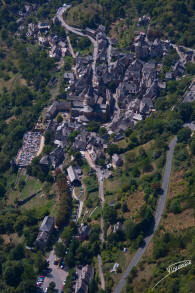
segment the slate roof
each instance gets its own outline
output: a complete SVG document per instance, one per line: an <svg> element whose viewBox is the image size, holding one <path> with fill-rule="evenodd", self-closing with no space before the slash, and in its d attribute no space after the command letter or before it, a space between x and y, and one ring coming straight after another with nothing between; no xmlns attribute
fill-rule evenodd
<svg viewBox="0 0 195 293"><path fill-rule="evenodd" d="M41 225L39 230L42 232L46 232L50 233L53 228L54 224L54 217L48 216L46 216L43 221Z"/></svg>
<svg viewBox="0 0 195 293"><path fill-rule="evenodd" d="M69 166L67 169L68 175L71 182L75 182L73 181L77 180L79 181L79 179L76 171L73 166Z"/></svg>

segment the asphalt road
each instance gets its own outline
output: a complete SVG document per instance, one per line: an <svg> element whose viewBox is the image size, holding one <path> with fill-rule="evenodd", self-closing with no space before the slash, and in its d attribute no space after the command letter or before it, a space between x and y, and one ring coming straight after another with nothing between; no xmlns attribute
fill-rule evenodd
<svg viewBox="0 0 195 293"><path fill-rule="evenodd" d="M149 244L150 240L152 239L153 235L159 224L162 215L164 210L166 199L169 183L170 176L171 174L172 160L174 151L176 144L177 139L175 136L171 141L169 145L169 150L167 154L166 163L163 177L162 184L163 193L160 197L158 202L155 216L154 227L150 229L149 234L144 240L145 240L145 244L137 250L128 267L122 276L119 282L113 292L114 293L120 293L124 286L126 282L126 279L134 266L138 265L137 264L140 260Z"/></svg>
<svg viewBox="0 0 195 293"><path fill-rule="evenodd" d="M58 19L61 23L62 26L67 30L78 35L79 36L83 36L89 38L89 39L92 43L94 47L93 54L93 61L92 65L93 75L93 84L95 87L96 79L96 71L95 73L96 62L98 50L98 45L96 40L90 36L86 34L85 34L79 29L73 27L64 22L63 16L64 12L69 8L70 8L70 5L67 5L67 6L59 8L56 15Z"/></svg>

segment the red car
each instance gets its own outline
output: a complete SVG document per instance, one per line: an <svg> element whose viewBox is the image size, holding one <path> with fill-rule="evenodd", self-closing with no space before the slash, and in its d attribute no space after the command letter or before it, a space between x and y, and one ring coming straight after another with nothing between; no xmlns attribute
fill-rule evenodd
<svg viewBox="0 0 195 293"><path fill-rule="evenodd" d="M42 283L43 282L38 282L36 283L37 287L41 287Z"/></svg>
<svg viewBox="0 0 195 293"><path fill-rule="evenodd" d="M62 286L61 293L64 293L64 283Z"/></svg>

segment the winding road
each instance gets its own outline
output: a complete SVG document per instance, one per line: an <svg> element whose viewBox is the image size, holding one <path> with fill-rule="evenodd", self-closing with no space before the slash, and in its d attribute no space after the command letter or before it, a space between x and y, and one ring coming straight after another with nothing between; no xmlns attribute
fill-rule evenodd
<svg viewBox="0 0 195 293"><path fill-rule="evenodd" d="M96 40L87 34L85 34L79 29L75 28L71 26L64 22L63 15L66 10L70 8L70 5L66 5L65 7L60 7L58 10L56 15L61 24L66 30L71 32L79 36L86 37L92 42L94 48L93 53L93 61L92 65L93 75L93 85L95 88L96 84L96 71L95 73L96 64L98 49L98 45ZM70 47L70 44L69 45Z"/></svg>
<svg viewBox="0 0 195 293"><path fill-rule="evenodd" d="M158 227L159 224L164 210L168 189L171 172L173 155L177 140L175 136L171 141L169 145L169 150L167 154L166 162L162 183L162 188L163 192L159 199L155 215L154 223L154 227L151 227L149 234L144 240L145 242L144 246L140 247L135 254L121 278L119 282L113 292L114 293L120 293L124 286L126 282L126 279L134 266L138 265L137 264L140 260L148 246L152 238L154 233Z"/></svg>

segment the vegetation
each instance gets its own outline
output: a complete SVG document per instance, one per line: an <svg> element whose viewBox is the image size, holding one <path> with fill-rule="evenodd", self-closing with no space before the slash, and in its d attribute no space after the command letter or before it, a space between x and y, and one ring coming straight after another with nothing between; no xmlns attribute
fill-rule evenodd
<svg viewBox="0 0 195 293"><path fill-rule="evenodd" d="M50 104L52 93L49 87L49 81L59 76L53 59L48 57L44 49L40 47L31 39L26 43L25 30L20 40L13 37L17 27L18 11L22 9L26 1L18 1L2 0L0 8L0 261L0 292L32 293L36 292L36 277L49 265L45 259L46 251L40 253L36 247L31 249L38 234L40 223L46 215L55 214L56 226L62 230L62 242L55 244L55 254L69 266L69 276L66 283L66 289L68 293L75 279L74 265L95 263L100 250L105 270L106 292L111 292L113 286L136 249L143 244L144 238L152 224L157 201L161 193L161 180L169 141L175 135L179 137L174 156L174 172L170 187L170 192L162 224L154 239L144 264L144 271L148 272L151 264L152 275L142 277L143 266L133 269L128 281L126 292L143 292L154 285L168 265L178 261L178 257L194 259L194 238L193 217L195 170L194 166L195 140L191 130L182 124L195 119L195 103L180 103L194 73L194 64L190 63L186 66L187 77L168 82L167 87L155 101L156 113L138 123L133 130L129 129L125 132L125 139L118 143L113 143L112 136L108 144L106 157L108 161L115 152L123 158L123 166L113 171L111 177L105 181L105 205L103 211L99 208L98 185L95 173L86 165L79 152L75 152L70 148L79 132L75 130L70 134L67 149L67 156L74 154L73 165L79 165L85 169L86 205L89 217L86 221L91 227L92 231L88 238L82 242L75 237L78 233L77 225L71 221L71 215L76 205L71 196L64 173L57 169L54 174L50 168L42 168L39 163L41 156L35 158L27 169L27 175L23 170L16 175L16 170L11 170L11 162L21 146L24 133L33 128L44 107ZM138 17L144 14L150 15L151 19L149 38L160 36L171 38L176 43L194 47L193 23L194 19L194 1L168 0L163 1L157 0L96 0L71 1L71 9L65 17L71 22L84 28L88 27L95 28L100 24L104 24L111 37L119 38L119 47L129 49L135 30L144 30L147 28L136 26ZM194 265L182 271L181 275L175 275L158 287L159 292L192 292L194 285ZM38 4L38 12L27 17L25 26L31 22L53 18L57 9L65 2L61 0L39 1L32 0L29 2ZM91 42L86 38L69 34L74 50L80 50L82 55L91 54ZM163 61L161 79L178 59L176 51L172 49ZM41 194L34 205L30 204L20 207L18 203L18 199L24 199L33 192L41 190ZM49 154L54 148L54 133L46 131L43 154ZM91 121L86 129L90 132L96 132L104 138L108 131L96 121ZM100 229L98 219L102 215L104 219L104 243L101 248L99 237ZM65 56L63 71L70 71L75 62L71 56ZM64 38L64 31L61 26L51 24L51 31ZM117 275L113 277L109 272L112 266L117 261L121 264ZM90 286L89 292L98 292L97 279ZM111 91L115 91L117 84L110 82L107 86ZM55 292L55 283L50 283L48 292ZM60 114L57 118L58 125L64 120ZM105 159L101 158L98 163L104 165ZM124 229L117 229L118 222L122 225ZM129 249L125 256L122 252L124 248ZM65 89L62 82L60 93ZM33 184L33 189L28 188Z"/></svg>
<svg viewBox="0 0 195 293"><path fill-rule="evenodd" d="M168 198L167 208L160 226L152 241L151 249L147 250L146 255L141 263L137 267L136 275L132 274L129 276L125 292L144 292L149 293L151 288L162 278L166 275L166 268L170 265L182 260L194 258L193 244L194 240L194 186L194 180L195 160L189 149L189 145L194 139L194 135L188 142L188 144L181 142L177 145L174 155L174 167L170 183L170 188ZM167 278L160 283L153 291L156 292L173 292L176 290L179 292L192 292L194 284L194 265L192 264ZM178 162L178 153L182 150L186 152L186 157L181 157ZM144 279L142 278L144 270L147 273Z"/></svg>
<svg viewBox="0 0 195 293"><path fill-rule="evenodd" d="M111 2L107 0L91 1L93 0L84 0L73 3L73 8L70 9L65 16L70 23L75 24L83 28L88 27L94 28L100 24L104 24L108 31L109 29L113 33L111 26L114 25L116 32L114 32L114 36L120 40L120 44L123 48L131 40L130 36L134 33L138 17L145 14L151 16L151 30L157 35L163 35L166 37L170 38L175 42L190 47L194 47L194 35L191 29L194 25L194 5L193 1L179 0L181 1L169 0L164 1L162 6L161 0L151 0L147 1L141 0L130 0L126 1L122 0L115 0ZM116 34L117 31L121 33ZM119 25L116 25L117 21Z"/></svg>

